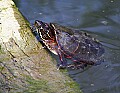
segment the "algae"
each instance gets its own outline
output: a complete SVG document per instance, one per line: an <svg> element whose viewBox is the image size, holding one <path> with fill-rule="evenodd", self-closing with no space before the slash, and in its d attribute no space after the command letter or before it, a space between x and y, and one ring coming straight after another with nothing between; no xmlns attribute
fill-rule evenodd
<svg viewBox="0 0 120 93"><path fill-rule="evenodd" d="M30 85L27 90L24 91L24 93L54 93L54 91L50 89L47 83L49 82L47 81L42 79L36 80L29 77L29 79L28 77L26 81L30 84Z"/></svg>

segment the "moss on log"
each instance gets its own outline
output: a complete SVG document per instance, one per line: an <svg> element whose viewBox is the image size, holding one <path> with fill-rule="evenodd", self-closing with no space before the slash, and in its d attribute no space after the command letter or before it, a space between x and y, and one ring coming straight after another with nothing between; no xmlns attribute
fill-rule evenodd
<svg viewBox="0 0 120 93"><path fill-rule="evenodd" d="M0 93L49 93L81 93L81 91L76 83L68 76L57 70L56 66L55 61L49 54L46 50L42 49L41 45L36 39L31 32L31 30L29 24L20 13L16 7L12 0L0 0L0 49Z"/></svg>

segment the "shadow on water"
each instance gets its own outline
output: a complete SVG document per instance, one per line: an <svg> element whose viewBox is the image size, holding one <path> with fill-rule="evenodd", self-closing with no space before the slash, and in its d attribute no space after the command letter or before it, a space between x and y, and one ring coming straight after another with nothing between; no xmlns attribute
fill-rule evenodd
<svg viewBox="0 0 120 93"><path fill-rule="evenodd" d="M104 46L105 50L105 55L104 53L105 61L105 62L98 66L89 67L82 71L80 70L68 70L70 74L71 79L72 78L80 84L80 88L82 89L84 93L120 93L120 0L91 0L93 1L87 0L70 0L68 1L58 0L14 0L16 4L24 16L29 20L32 25L36 19L44 21L49 23L50 22L55 22L59 24L71 27L77 29L81 29L89 33L94 37L95 37L101 41Z"/></svg>

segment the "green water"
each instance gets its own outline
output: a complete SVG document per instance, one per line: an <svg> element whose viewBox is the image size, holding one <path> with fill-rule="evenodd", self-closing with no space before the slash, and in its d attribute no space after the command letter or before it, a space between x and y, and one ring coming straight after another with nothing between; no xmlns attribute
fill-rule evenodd
<svg viewBox="0 0 120 93"><path fill-rule="evenodd" d="M80 84L80 88L82 89L84 93L120 93L120 0L14 0L17 6L23 15L28 19L31 24L33 24L36 19L44 21L49 23L50 22L55 22L59 24L63 25L77 29L82 29L93 35L95 37L101 41L104 46L105 50L105 55L104 53L105 61L105 62L98 66L95 66L90 68L83 71L77 70L69 70L70 76L72 78L77 82Z"/></svg>

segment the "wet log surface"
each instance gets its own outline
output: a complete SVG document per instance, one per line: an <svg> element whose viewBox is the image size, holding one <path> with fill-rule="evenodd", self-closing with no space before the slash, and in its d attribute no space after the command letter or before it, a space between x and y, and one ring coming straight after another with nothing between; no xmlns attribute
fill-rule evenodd
<svg viewBox="0 0 120 93"><path fill-rule="evenodd" d="M31 32L31 30L29 24L23 17L18 10L12 1L13 0L0 0L0 49L0 93L49 93L81 93L81 91L78 87L78 86L70 77L59 70L57 70L56 65L56 61L49 54L46 50L42 48L42 46L36 39Z"/></svg>

